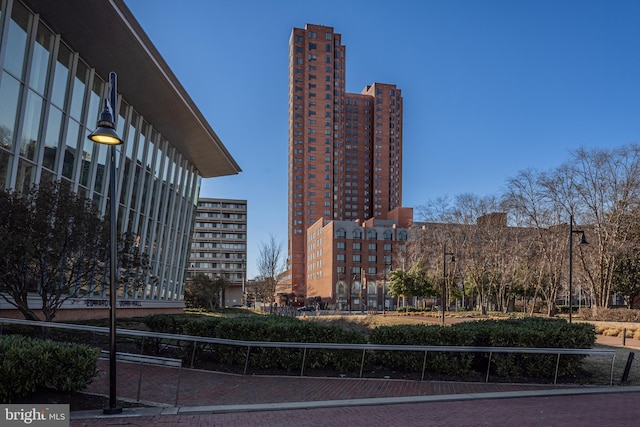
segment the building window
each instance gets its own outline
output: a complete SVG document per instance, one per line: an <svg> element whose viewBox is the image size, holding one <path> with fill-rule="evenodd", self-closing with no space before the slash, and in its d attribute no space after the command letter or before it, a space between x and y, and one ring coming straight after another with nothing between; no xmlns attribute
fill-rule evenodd
<svg viewBox="0 0 640 427"><path fill-rule="evenodd" d="M376 255L369 255L368 257L368 261L371 263L373 263L377 262L377 258Z"/></svg>
<svg viewBox="0 0 640 427"><path fill-rule="evenodd" d="M360 251L361 249L361 243L359 242L353 242L352 245L352 249L355 251Z"/></svg>
<svg viewBox="0 0 640 427"><path fill-rule="evenodd" d="M337 242L337 249L339 250L343 250L347 247L346 246L345 242Z"/></svg>
<svg viewBox="0 0 640 427"><path fill-rule="evenodd" d="M360 263L361 261L361 255L357 254L354 254L352 257L352 261L355 263Z"/></svg>

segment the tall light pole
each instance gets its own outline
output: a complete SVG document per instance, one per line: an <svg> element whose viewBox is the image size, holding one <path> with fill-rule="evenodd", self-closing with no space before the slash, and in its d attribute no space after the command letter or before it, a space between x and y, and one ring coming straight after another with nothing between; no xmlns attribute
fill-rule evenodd
<svg viewBox="0 0 640 427"><path fill-rule="evenodd" d="M116 303L117 281L117 253L116 226L117 204L115 200L115 166L116 146L124 143L115 130L115 114L117 83L117 75L111 71L110 78L109 100L111 111L109 109L105 98L104 107L98 122L98 128L87 137L97 143L110 146L109 161L109 170L110 178L109 182L110 230L110 278L109 282L110 306L109 349L110 358L109 397L109 406L102 411L107 415L122 413L122 408L117 406L116 383Z"/></svg>
<svg viewBox="0 0 640 427"><path fill-rule="evenodd" d="M451 256L450 261L451 263L455 262L455 258L453 252L447 252L446 247L446 243L443 243L443 273L442 292L441 296L442 318L442 325L445 326L445 304L446 282L446 275L447 255Z"/></svg>
<svg viewBox="0 0 640 427"><path fill-rule="evenodd" d="M584 230L573 230L573 215L570 215L569 242L569 288L568 292L569 294L568 298L569 306L569 323L572 323L572 284L573 276L572 278L573 262L573 234L577 233L581 234L579 245L584 245L588 244L585 234Z"/></svg>
<svg viewBox="0 0 640 427"><path fill-rule="evenodd" d="M386 314L386 290L389 274L390 268L390 264L386 262L385 263L384 276L384 280L382 288L382 296L383 316L387 315Z"/></svg>

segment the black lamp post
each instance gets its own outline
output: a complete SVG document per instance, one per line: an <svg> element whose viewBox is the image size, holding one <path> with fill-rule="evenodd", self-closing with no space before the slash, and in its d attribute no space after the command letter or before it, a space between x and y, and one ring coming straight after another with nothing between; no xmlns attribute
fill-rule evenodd
<svg viewBox="0 0 640 427"><path fill-rule="evenodd" d="M109 100L111 112L109 109L105 98L104 107L98 122L98 128L87 137L94 142L110 146L109 161L110 178L109 183L110 227L110 278L109 282L110 302L109 355L110 353L109 406L102 411L107 415L122 413L122 408L117 406L116 383L116 320L117 264L116 218L117 212L115 198L115 166L116 146L124 143L115 130L115 113L117 82L117 74L110 72L110 83Z"/></svg>
<svg viewBox="0 0 640 427"><path fill-rule="evenodd" d="M442 293L441 297L442 319L442 325L445 326L445 305L446 283L446 275L447 255L451 256L450 261L451 263L455 262L455 258L453 252L447 252L446 247L446 243L443 243L443 272Z"/></svg>
<svg viewBox="0 0 640 427"><path fill-rule="evenodd" d="M585 234L584 230L573 230L573 215L570 215L570 222L569 245L569 287L568 291L569 295L568 299L569 305L569 323L572 323L572 288L573 272L572 274L573 266L573 234L577 233L581 234L581 238L578 244L580 245L584 245L588 244Z"/></svg>

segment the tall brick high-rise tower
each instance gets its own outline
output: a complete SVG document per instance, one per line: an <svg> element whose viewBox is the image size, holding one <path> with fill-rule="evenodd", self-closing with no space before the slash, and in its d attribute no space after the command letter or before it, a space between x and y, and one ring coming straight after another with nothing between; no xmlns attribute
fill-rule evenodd
<svg viewBox="0 0 640 427"><path fill-rule="evenodd" d="M285 281L291 287L287 290L300 298L306 296L307 228L322 217L327 220L363 220L381 216L402 204L402 128L403 102L400 90L393 84L372 83L359 94L345 92L346 72L346 48L341 42L341 34L335 33L332 27L307 24L304 29L294 28L290 37L289 74L289 119L288 270Z"/></svg>

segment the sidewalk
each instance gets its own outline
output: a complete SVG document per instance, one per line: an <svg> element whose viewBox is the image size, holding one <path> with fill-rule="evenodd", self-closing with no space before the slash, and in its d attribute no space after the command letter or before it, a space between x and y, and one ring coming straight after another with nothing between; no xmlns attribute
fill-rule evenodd
<svg viewBox="0 0 640 427"><path fill-rule="evenodd" d="M640 398L640 387L592 387L588 386L416 381L398 380L233 375L198 370L169 368L118 362L118 397L136 401L139 375L142 371L141 394L150 408L125 408L120 416L103 416L102 411L72 412L71 426L109 426L114 425L153 426L193 425L260 426L312 425L351 426L433 425L444 426L516 425L520 427L543 425L547 426L561 425L636 426L640 413L637 403ZM87 388L87 392L108 395L108 363L101 360L101 377ZM621 345L621 338L599 337L598 343L606 345ZM180 379L178 399L176 403L177 380ZM640 343L627 341L627 346Z"/></svg>

